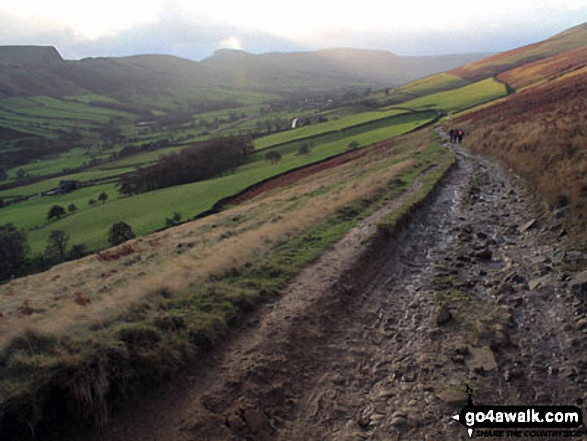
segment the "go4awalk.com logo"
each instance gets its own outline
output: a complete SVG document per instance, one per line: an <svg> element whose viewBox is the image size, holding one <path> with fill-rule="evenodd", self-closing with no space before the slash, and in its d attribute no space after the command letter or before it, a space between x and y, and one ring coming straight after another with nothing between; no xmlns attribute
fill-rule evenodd
<svg viewBox="0 0 587 441"><path fill-rule="evenodd" d="M549 437L580 437L584 434L579 428L583 423L583 417L582 410L575 406L477 406L473 402L471 389L467 385L468 403L458 414L451 418L461 423L467 430L470 437L475 433L477 437L489 436L494 437L524 437L528 438Z"/></svg>

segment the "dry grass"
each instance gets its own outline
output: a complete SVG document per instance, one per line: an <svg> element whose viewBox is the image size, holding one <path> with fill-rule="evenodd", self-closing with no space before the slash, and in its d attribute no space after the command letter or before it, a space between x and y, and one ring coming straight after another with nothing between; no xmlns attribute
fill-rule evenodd
<svg viewBox="0 0 587 441"><path fill-rule="evenodd" d="M433 131L427 130L369 149L367 154L352 161L317 173L287 186L276 188L222 213L125 243L123 253L116 250L59 266L45 273L14 281L0 288L0 346L0 437L32 429L53 433L58 423L102 425L107 420L109 408L113 403L123 401L136 391L170 376L201 353L209 350L256 305L275 296L292 277L330 245L341 239L358 220L398 197L402 201L414 192L402 193L405 189L428 188L429 180L451 154L433 143Z"/></svg>
<svg viewBox="0 0 587 441"><path fill-rule="evenodd" d="M44 273L17 280L0 287L0 345L4 346L15 336L27 329L32 329L41 334L63 334L74 328L78 334L87 331L93 324L107 322L123 315L130 307L149 295L165 289L175 292L200 284L211 278L218 278L264 256L271 250L313 225L333 215L342 208L381 189L398 174L413 166L415 161L404 156L403 161L392 155L402 147L400 142L399 147L392 144L356 162L322 172L293 185L267 193L247 203L216 215L128 242L134 253L114 261L105 261L93 256L58 266ZM24 314L22 306L26 301L33 313Z"/></svg>
<svg viewBox="0 0 587 441"><path fill-rule="evenodd" d="M520 89L531 85L537 83L551 80L564 74L579 70L587 66L587 46L579 49L532 63L527 64L499 75L499 79L508 83L517 89Z"/></svg>

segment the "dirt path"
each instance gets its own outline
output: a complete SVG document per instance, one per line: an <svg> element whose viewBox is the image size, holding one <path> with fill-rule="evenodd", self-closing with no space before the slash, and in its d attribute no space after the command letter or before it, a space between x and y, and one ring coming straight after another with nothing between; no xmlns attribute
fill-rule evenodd
<svg viewBox="0 0 587 441"><path fill-rule="evenodd" d="M131 404L96 440L393 440L443 440L468 439L463 427L449 425L450 417L465 404L464 384L472 385L478 404L576 404L576 399L585 398L587 373L584 306L570 294L568 276L558 271L584 257L578 253L566 253L558 248L560 231L557 225L533 222L525 195L496 165L459 151L459 163L434 201L398 238L376 244L367 255L365 239L372 231L376 218L368 220L298 276L279 301L262 309L242 333L204 363L139 403Z"/></svg>

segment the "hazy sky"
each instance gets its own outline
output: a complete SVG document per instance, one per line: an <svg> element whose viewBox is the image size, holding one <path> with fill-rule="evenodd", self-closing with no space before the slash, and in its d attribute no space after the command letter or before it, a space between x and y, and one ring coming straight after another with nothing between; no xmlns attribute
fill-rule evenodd
<svg viewBox="0 0 587 441"><path fill-rule="evenodd" d="M114 56L149 53L166 53L200 61L222 47L240 49L255 53L275 51L310 50L329 47L348 47L390 50L401 55L419 55L503 51L540 40L587 21L587 0L433 0L366 0L362 1L328 0L298 0L290 2L273 0L0 0L0 45L55 45L65 58L74 59L92 56Z"/></svg>

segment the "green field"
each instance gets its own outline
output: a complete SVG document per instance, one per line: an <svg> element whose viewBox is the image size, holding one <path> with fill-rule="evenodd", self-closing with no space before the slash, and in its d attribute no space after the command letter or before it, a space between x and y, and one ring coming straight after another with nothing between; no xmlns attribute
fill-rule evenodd
<svg viewBox="0 0 587 441"><path fill-rule="evenodd" d="M458 112L496 99L508 95L504 85L491 78L453 90L428 95L404 102L401 106L417 110L436 109L448 112Z"/></svg>
<svg viewBox="0 0 587 441"><path fill-rule="evenodd" d="M54 137L53 128L74 128L78 130L88 130L108 122L113 118L122 118L130 121L137 117L126 112L94 106L85 103L93 101L106 101L98 95L82 95L79 100L45 97L23 98L6 98L0 99L0 125L30 133L42 135L48 137Z"/></svg>
<svg viewBox="0 0 587 441"><path fill-rule="evenodd" d="M2 208L2 224L10 222L29 231L28 240L33 255L43 251L50 231L57 229L66 231L70 236L70 244L85 243L88 249L95 250L107 246L107 232L114 223L121 221L129 222L136 234L144 234L163 227L166 217L171 217L174 212L180 212L185 220L209 209L220 199L232 195L257 182L279 174L347 151L350 141L357 141L361 146L391 138L407 132L433 119L433 113L403 115L384 121L377 121L365 126L355 127L336 134L329 134L315 139L309 155L297 156L298 141L278 147L284 158L276 165L263 160L263 151L253 156L250 163L237 169L235 173L214 179L160 190L131 197L119 198L114 184L107 184L86 188L64 195L43 197ZM79 210L56 221L46 222L46 215L51 206L57 204L65 208L71 203L75 203ZM105 204L98 203L94 208L87 205L90 198L96 199L103 190L110 196ZM83 180L92 179L92 174L88 172L71 176ZM45 188L47 183L36 184ZM57 185L59 178L52 182ZM93 178L99 176L97 171Z"/></svg>
<svg viewBox="0 0 587 441"><path fill-rule="evenodd" d="M313 137L325 133L338 131L358 125L395 116L405 112L395 109L392 110L364 112L323 123L306 126L267 136L256 140L254 144L257 149L262 149L271 146L305 138Z"/></svg>
<svg viewBox="0 0 587 441"><path fill-rule="evenodd" d="M457 88L467 85L467 81L455 75L444 73L440 73L410 83L394 90L416 96L421 96Z"/></svg>
<svg viewBox="0 0 587 441"><path fill-rule="evenodd" d="M257 138L253 143L257 149L273 149L281 152L282 160L275 165L264 160L265 150L252 155L247 164L237 169L234 173L206 181L156 191L128 198L119 198L114 181L121 174L133 171L138 165L145 166L157 161L161 155L181 150L185 145L203 138L195 136L185 143L123 158L117 161L101 164L84 171L0 192L0 197L7 199L38 194L56 187L61 179L70 179L92 182L110 178L111 180L64 195L37 198L2 208L0 224L11 223L28 231L28 239L33 255L43 252L50 230L62 229L71 236L70 244L83 243L92 251L107 246L107 231L115 222L126 221L138 235L164 227L166 218L179 211L185 220L209 209L220 199L238 193L250 185L279 174L347 151L351 143L364 146L394 137L412 130L434 119L439 111L456 112L506 95L505 86L491 79L479 82L455 89L411 99L396 106L365 112L353 113L353 107L349 106L320 112L330 120ZM289 120L296 116L318 114L317 110L294 109L268 112L256 103L245 107L209 112L194 116L194 120L227 121L246 114L249 119L240 126L230 128L225 132L232 133L245 128L254 130L259 121L275 119ZM42 120L43 109L55 108L63 103L61 116L67 114L67 108L92 107L80 101L93 102L101 97L86 95L75 103L50 98L14 99L9 102L22 113L28 113L31 121ZM88 158L82 149L75 149L56 158L31 163L23 168L32 175L43 175L82 165ZM460 79L443 73L403 86L399 92L412 95L438 89L459 86ZM172 129L153 127L131 141L137 145L149 138L154 141L162 138L183 139L199 130L189 125ZM47 222L46 215L51 205L58 204L66 207L73 202L79 210L56 221ZM87 201L96 198L103 190L108 194L108 202L91 207ZM299 147L309 144L311 152L307 155L298 155ZM140 130L131 124L126 127L129 133L139 134ZM115 146L110 150L101 153L104 158L121 147ZM227 100L230 92L224 95Z"/></svg>

